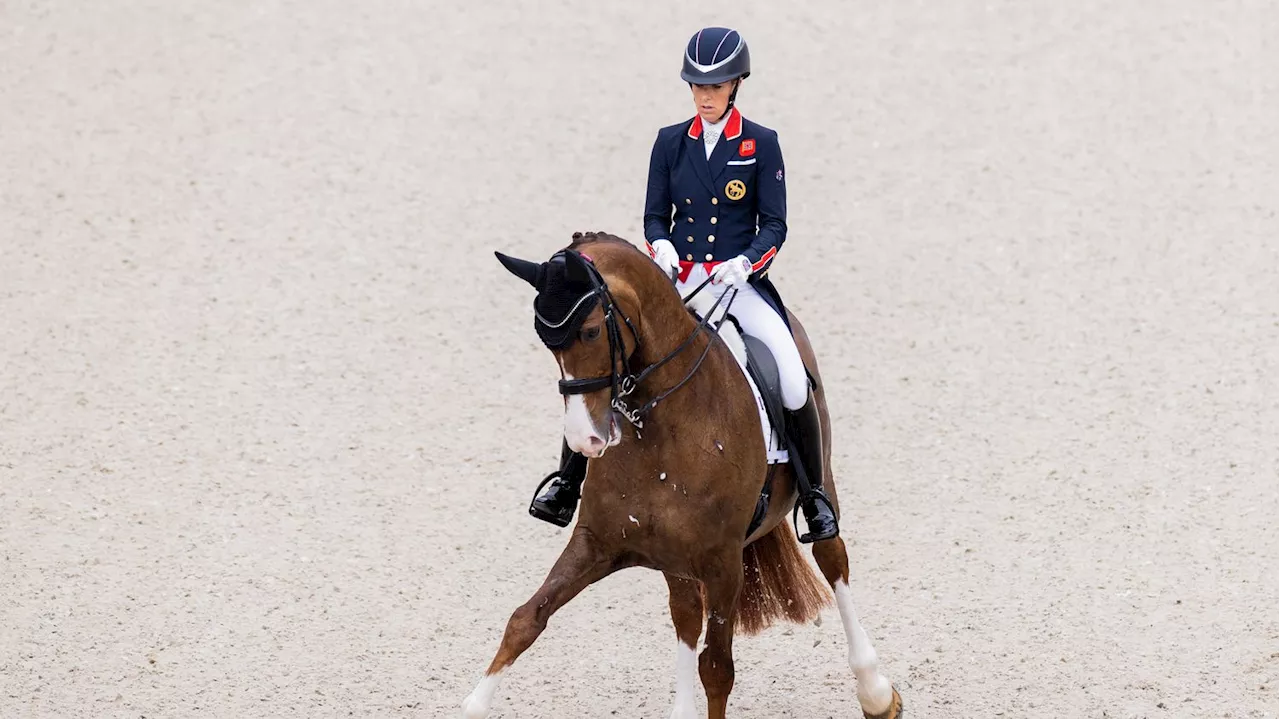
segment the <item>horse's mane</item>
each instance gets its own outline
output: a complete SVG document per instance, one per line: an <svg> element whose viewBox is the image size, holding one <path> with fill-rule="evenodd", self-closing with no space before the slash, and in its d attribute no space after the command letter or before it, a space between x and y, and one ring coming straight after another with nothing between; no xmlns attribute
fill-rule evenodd
<svg viewBox="0 0 1280 719"><path fill-rule="evenodd" d="M575 232L572 236L572 241L568 248L576 250L585 244L595 242L604 242L614 244L622 245L640 253L640 249L630 242L620 237L608 233L600 232Z"/></svg>

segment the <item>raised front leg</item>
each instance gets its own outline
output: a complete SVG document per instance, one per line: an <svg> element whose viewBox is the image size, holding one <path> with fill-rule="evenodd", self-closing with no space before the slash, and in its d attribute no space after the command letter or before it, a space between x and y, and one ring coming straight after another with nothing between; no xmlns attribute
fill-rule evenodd
<svg viewBox="0 0 1280 719"><path fill-rule="evenodd" d="M849 572L846 548L842 539L838 537L813 544L813 552L818 565L834 591L838 608L850 648L849 663L857 681L857 696L866 719L899 719L902 714L901 698L886 677L879 672L877 655L866 632L859 623L848 580Z"/></svg>
<svg viewBox="0 0 1280 719"><path fill-rule="evenodd" d="M482 719L489 714L494 696L500 684L502 674L536 639L545 628L549 617L586 587L616 570L613 558L603 553L588 531L576 530L539 590L523 605L514 612L509 620L499 649L484 677L462 704L464 719Z"/></svg>
<svg viewBox="0 0 1280 719"><path fill-rule="evenodd" d="M732 651L732 644L735 627L737 602L743 583L743 570L740 549L729 555L703 578L707 611L707 627L706 646L699 659L699 671L708 699L708 719L725 719L728 699L734 683L734 665Z"/></svg>
<svg viewBox="0 0 1280 719"><path fill-rule="evenodd" d="M677 634L677 646L675 696L671 719L698 719L695 701L695 683L697 679L697 662L696 645L702 630L704 610L702 595L698 582L666 574L670 592L669 603L671 615Z"/></svg>

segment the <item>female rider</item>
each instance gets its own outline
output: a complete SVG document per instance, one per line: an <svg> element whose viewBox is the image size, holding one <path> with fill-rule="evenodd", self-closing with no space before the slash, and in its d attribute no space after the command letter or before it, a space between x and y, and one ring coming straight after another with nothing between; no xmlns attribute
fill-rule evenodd
<svg viewBox="0 0 1280 719"><path fill-rule="evenodd" d="M744 331L766 344L777 362L787 419L786 433L804 471L796 473L800 486L800 505L810 530L800 540L808 542L835 537L839 531L831 505L822 488L824 469L819 415L806 371L773 286L764 275L786 239L786 199L783 161L776 132L745 119L734 105L741 83L751 73L748 48L738 31L710 26L691 37L684 56L681 77L690 85L696 112L694 118L659 130L651 155L644 221L646 244L652 259L665 271L678 277L677 287L684 296L710 276L706 290L718 294L737 288L730 310ZM534 516L564 527L573 519L586 471L586 458L563 446L562 465L545 492L534 499L529 511Z"/></svg>

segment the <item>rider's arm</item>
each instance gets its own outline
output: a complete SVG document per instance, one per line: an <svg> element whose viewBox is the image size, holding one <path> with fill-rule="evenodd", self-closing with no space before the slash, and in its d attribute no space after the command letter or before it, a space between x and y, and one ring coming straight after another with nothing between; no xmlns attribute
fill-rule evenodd
<svg viewBox="0 0 1280 719"><path fill-rule="evenodd" d="M669 238L672 219L672 205L669 186L669 171L666 155L659 135L654 144L651 154L648 183L645 202L644 233L647 244Z"/></svg>
<svg viewBox="0 0 1280 719"><path fill-rule="evenodd" d="M786 190L783 158L776 133L771 133L766 137L758 138L757 165L758 229L756 237L749 250L744 254L752 264L752 273L757 274L766 271L785 241L787 232L786 217Z"/></svg>

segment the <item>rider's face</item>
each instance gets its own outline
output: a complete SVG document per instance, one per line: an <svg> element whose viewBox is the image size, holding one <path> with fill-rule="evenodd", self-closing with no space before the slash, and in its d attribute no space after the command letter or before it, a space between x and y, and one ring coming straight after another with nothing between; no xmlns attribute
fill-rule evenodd
<svg viewBox="0 0 1280 719"><path fill-rule="evenodd" d="M723 116L727 109L734 86L732 82L707 85L692 84L691 88L695 106L697 112L704 122L716 122Z"/></svg>

